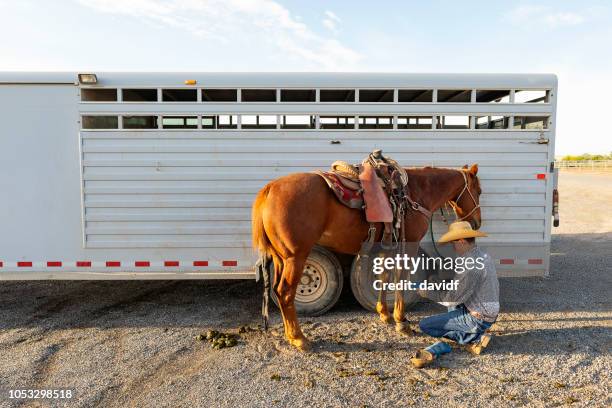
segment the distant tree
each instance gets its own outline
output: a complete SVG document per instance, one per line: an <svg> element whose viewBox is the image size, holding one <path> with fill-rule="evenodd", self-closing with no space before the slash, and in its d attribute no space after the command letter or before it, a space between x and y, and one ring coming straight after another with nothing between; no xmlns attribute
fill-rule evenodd
<svg viewBox="0 0 612 408"><path fill-rule="evenodd" d="M563 162L564 161L572 161L595 160L612 160L612 152L609 154L592 154L586 153L579 155L567 155L562 157Z"/></svg>

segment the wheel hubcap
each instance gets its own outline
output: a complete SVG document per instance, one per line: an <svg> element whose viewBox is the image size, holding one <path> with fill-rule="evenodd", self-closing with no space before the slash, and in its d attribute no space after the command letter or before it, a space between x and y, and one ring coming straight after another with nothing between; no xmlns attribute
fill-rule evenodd
<svg viewBox="0 0 612 408"><path fill-rule="evenodd" d="M315 302L325 291L328 283L326 274L320 266L314 263L307 262L304 269L302 276L297 288L296 295L296 301L303 303Z"/></svg>

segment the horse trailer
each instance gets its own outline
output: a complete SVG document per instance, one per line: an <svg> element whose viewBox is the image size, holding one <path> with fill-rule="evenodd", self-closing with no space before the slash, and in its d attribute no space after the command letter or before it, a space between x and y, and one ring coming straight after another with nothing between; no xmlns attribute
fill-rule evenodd
<svg viewBox="0 0 612 408"><path fill-rule="evenodd" d="M272 179L290 173L326 169L336 159L358 164L371 150L379 149L405 166L457 167L478 162L483 193L481 197L483 227L490 236L481 240L496 260L499 276L541 276L548 275L555 182L554 155L557 77L549 74L412 74L390 73L127 73L105 72L36 73L0 72L0 188L1 194L0 279L255 279L257 254L251 249L250 208L257 191ZM325 291L341 289L342 283L331 285L330 274L343 274L335 255L318 248L318 256L307 268L296 298L297 305L332 297ZM446 229L437 213L433 223L433 237L437 237Z"/></svg>

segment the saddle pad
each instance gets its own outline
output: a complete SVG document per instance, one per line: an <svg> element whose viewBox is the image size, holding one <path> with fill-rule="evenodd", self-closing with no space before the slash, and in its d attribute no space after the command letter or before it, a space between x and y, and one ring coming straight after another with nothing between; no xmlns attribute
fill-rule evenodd
<svg viewBox="0 0 612 408"><path fill-rule="evenodd" d="M339 201L344 205L350 208L357 209L362 209L364 204L363 197L360 190L353 190L344 185L339 176L331 172L318 171L313 171L324 179L329 187L334 193Z"/></svg>

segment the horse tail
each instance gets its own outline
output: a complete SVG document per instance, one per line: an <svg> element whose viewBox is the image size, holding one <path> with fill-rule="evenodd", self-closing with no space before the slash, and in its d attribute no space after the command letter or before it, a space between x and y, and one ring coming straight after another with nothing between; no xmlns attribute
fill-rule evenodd
<svg viewBox="0 0 612 408"><path fill-rule="evenodd" d="M259 251L260 255L267 258L272 255L272 247L264 227L262 214L264 205L266 200L271 186L269 184L262 188L258 193L252 207L252 245L254 249Z"/></svg>
<svg viewBox="0 0 612 408"><path fill-rule="evenodd" d="M268 330L269 312L270 280L270 270L268 266L268 262L273 253L273 248L267 235L264 226L262 214L264 205L270 189L270 183L260 190L253 204L252 211L252 244L254 249L259 251L260 258L256 266L259 272L258 275L263 277L262 315L264 330Z"/></svg>

